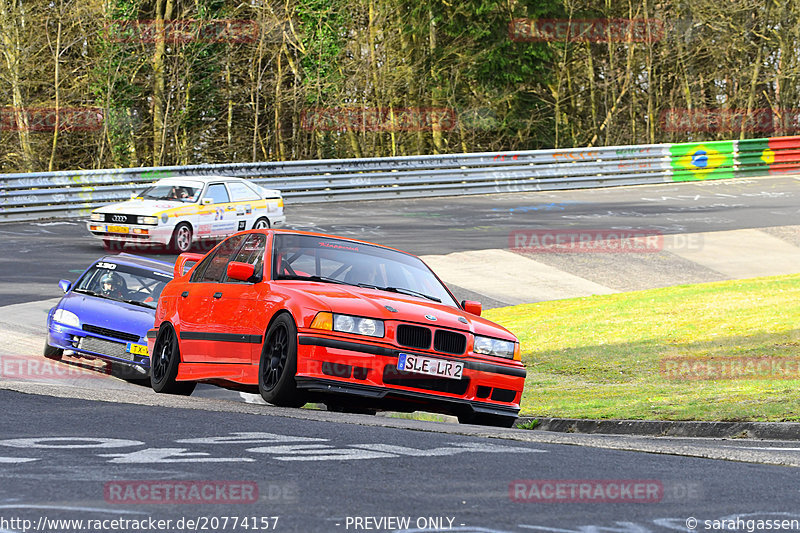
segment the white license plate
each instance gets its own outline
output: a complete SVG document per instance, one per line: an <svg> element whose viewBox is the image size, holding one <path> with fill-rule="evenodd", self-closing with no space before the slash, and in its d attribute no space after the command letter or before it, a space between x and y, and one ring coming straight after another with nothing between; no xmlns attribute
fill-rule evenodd
<svg viewBox="0 0 800 533"><path fill-rule="evenodd" d="M419 374L430 375L458 380L462 379L464 364L460 362L402 353L399 356L397 368L400 370Z"/></svg>

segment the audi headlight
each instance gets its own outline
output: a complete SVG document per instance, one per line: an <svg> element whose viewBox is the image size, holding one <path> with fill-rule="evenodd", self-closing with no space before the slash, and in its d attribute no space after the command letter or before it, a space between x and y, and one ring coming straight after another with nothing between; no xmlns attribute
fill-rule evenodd
<svg viewBox="0 0 800 533"><path fill-rule="evenodd" d="M385 332L383 320L325 312L320 312L316 316L310 328L328 330L361 335L375 337L384 337Z"/></svg>
<svg viewBox="0 0 800 533"><path fill-rule="evenodd" d="M478 354L497 356L511 359L514 358L515 352L515 347L516 343L509 341L479 336L475 336L473 351Z"/></svg>
<svg viewBox="0 0 800 533"><path fill-rule="evenodd" d="M59 308L54 312L53 317L53 321L66 325L78 328L80 327L80 321L77 315L69 311Z"/></svg>
<svg viewBox="0 0 800 533"><path fill-rule="evenodd" d="M102 213L98 213L93 212L91 215L90 219L93 221L102 221L104 220L104 216Z"/></svg>
<svg viewBox="0 0 800 533"><path fill-rule="evenodd" d="M137 224L144 225L157 225L158 223L158 217L152 216L138 216L137 219Z"/></svg>

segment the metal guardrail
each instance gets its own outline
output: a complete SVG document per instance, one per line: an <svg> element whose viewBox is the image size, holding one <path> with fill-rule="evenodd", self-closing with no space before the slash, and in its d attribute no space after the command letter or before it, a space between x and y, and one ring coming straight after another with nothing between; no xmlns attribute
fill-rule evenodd
<svg viewBox="0 0 800 533"><path fill-rule="evenodd" d="M92 209L108 203L127 199L136 191L160 178L176 176L224 175L248 178L265 187L281 190L288 204L319 202L555 190L756 176L772 173L800 170L800 136L752 140L545 150L510 152L329 160L226 164L9 174L0 175L0 221L17 221L88 216Z"/></svg>

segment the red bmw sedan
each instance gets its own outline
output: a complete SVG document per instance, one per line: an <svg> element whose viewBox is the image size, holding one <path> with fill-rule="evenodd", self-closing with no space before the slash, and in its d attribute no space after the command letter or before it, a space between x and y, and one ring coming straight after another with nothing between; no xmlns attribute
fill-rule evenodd
<svg viewBox="0 0 800 533"><path fill-rule="evenodd" d="M299 407L310 401L325 403L330 410L373 412L379 410L440 412L455 415L463 423L511 426L516 419L526 374L517 338L504 328L480 317L480 303L456 300L441 280L416 256L379 245L328 235L285 230L253 230L234 234L205 255L181 254L175 265L175 278L161 291L154 328L148 332L152 389L161 393L191 394L197 382L211 383L236 390L258 392L269 404ZM185 273L187 262L198 261Z"/></svg>

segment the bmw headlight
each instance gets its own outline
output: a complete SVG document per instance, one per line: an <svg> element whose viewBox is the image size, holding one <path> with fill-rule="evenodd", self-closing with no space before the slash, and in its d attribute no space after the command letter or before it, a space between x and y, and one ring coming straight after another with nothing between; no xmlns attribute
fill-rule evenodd
<svg viewBox="0 0 800 533"><path fill-rule="evenodd" d="M144 225L157 225L158 223L158 217L152 216L138 216L137 219L137 224Z"/></svg>
<svg viewBox="0 0 800 533"><path fill-rule="evenodd" d="M66 325L78 328L80 327L80 321L77 315L69 311L59 308L54 312L53 317L53 321Z"/></svg>
<svg viewBox="0 0 800 533"><path fill-rule="evenodd" d="M475 336L473 351L478 354L497 356L511 359L514 358L515 352L515 344L514 342L479 336Z"/></svg>
<svg viewBox="0 0 800 533"><path fill-rule="evenodd" d="M104 219L104 215L101 213L92 212L90 218L93 221L98 221L102 222Z"/></svg>
<svg viewBox="0 0 800 533"><path fill-rule="evenodd" d="M384 337L385 332L383 320L355 316L324 312L320 312L316 316L310 328L331 330L341 332L374 337Z"/></svg>
<svg viewBox="0 0 800 533"><path fill-rule="evenodd" d="M384 337L384 326L383 321L375 319L351 316L349 315L333 314L333 330L336 331L375 337Z"/></svg>

